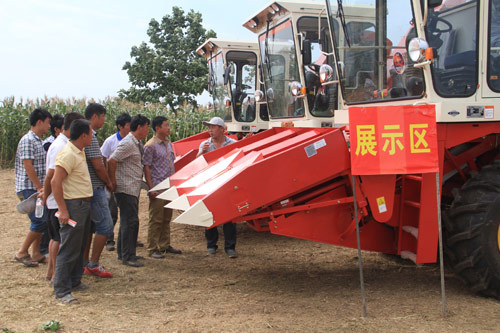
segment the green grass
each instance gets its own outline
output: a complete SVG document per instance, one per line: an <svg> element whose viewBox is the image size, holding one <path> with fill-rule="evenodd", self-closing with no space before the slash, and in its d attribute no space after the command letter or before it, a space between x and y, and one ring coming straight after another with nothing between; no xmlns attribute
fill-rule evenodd
<svg viewBox="0 0 500 333"><path fill-rule="evenodd" d="M98 132L98 138L101 144L110 135L116 131L115 120L116 116L123 112L128 112L131 116L142 114L151 120L156 116L162 115L169 119L171 128L170 141L176 141L203 131L202 121L210 119L214 115L213 111L201 107L195 108L187 104L177 110L177 114L160 104L135 104L119 98L108 98L104 100L82 99L70 99L48 98L24 101L23 99L17 101L12 97L0 101L0 167L12 167L14 163L17 145L21 137L30 129L29 120L29 115L36 107L42 107L46 109L52 114L66 114L70 112L78 112L83 113L87 104L91 102L97 102L103 104L107 111L105 124ZM152 135L152 129L149 134Z"/></svg>

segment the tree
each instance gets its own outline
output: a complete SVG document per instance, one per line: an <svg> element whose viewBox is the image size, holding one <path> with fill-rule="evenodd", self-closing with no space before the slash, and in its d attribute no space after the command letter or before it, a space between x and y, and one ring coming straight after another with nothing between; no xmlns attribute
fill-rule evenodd
<svg viewBox="0 0 500 333"><path fill-rule="evenodd" d="M165 15L160 23L153 18L150 22L147 32L149 43L143 42L138 46L133 46L130 54L133 60L125 63L122 69L127 71L131 87L127 90L119 90L119 96L134 102L150 102L155 103L159 102L166 103L175 112L176 107L187 102L197 106L195 96L203 92L207 84L208 69L205 60L194 52L209 37L217 37L213 30L206 31L202 25L202 17L200 13L190 10L186 15L180 7L172 7L172 15Z"/></svg>

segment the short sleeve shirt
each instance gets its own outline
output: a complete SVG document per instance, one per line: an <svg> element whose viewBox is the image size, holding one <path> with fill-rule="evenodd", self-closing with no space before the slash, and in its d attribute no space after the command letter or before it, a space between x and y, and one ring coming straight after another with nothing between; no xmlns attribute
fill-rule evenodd
<svg viewBox="0 0 500 333"><path fill-rule="evenodd" d="M111 159L117 160L116 179L116 188L115 192L119 193L123 193L134 196L139 197L141 188L143 173L142 157L143 153L143 149L142 145L135 137L132 133L130 133L122 140L121 140L116 149L111 156Z"/></svg>
<svg viewBox="0 0 500 333"><path fill-rule="evenodd" d="M153 186L155 186L171 175L175 172L174 166L175 154L174 154L171 142L167 140L164 141L155 136L145 144L144 151L143 164L149 166L150 168L151 175Z"/></svg>
<svg viewBox="0 0 500 333"><path fill-rule="evenodd" d="M207 142L209 143L209 147L207 151L208 152L210 152L217 149L213 143L212 140L212 138L208 138L210 139L204 141L200 144L199 151L200 152L202 151L203 145ZM226 136L225 135L225 140L222 145L223 146L225 146L236 142L236 140L230 138Z"/></svg>
<svg viewBox="0 0 500 333"><path fill-rule="evenodd" d="M62 182L63 192L64 199L68 200L73 199L78 199L91 197L93 194L89 171L86 163L86 159L84 151L79 150L70 140L59 152L56 158L55 165L64 168L68 175Z"/></svg>
<svg viewBox="0 0 500 333"><path fill-rule="evenodd" d="M101 154L107 159L109 159L112 154L116 149L119 143L122 139L122 138L119 134L119 132L116 133L108 137L104 142L101 148Z"/></svg>
<svg viewBox="0 0 500 333"><path fill-rule="evenodd" d="M43 146L45 151L49 151L48 150L51 144L55 141L56 137L53 135L51 135L44 140L43 141Z"/></svg>
<svg viewBox="0 0 500 333"><path fill-rule="evenodd" d="M84 151L86 156L89 172L91 179L93 189L104 188L105 184L98 176L92 164L91 159L100 158L102 163L102 157L97 137L94 130L90 146L86 147Z"/></svg>
<svg viewBox="0 0 500 333"><path fill-rule="evenodd" d="M23 190L30 189L36 190L36 187L29 178L24 167L23 160L28 159L33 160L33 165L38 178L43 185L45 174L46 153L43 147L42 140L31 130L23 136L19 142L16 153L15 162L15 191L19 192Z"/></svg>
<svg viewBox="0 0 500 333"><path fill-rule="evenodd" d="M47 172L52 169L53 171L55 168L55 162L58 154L66 145L69 139L61 132L58 136L53 142L50 146L47 152L46 164L46 168ZM57 209L58 207L52 193L48 196L46 204L48 209Z"/></svg>

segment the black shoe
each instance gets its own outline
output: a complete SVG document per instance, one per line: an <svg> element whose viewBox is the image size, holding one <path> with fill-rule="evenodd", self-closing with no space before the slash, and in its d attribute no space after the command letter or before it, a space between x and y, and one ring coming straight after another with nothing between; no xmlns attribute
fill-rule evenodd
<svg viewBox="0 0 500 333"><path fill-rule="evenodd" d="M105 247L107 251L114 251L115 249L115 242L113 241L107 241Z"/></svg>
<svg viewBox="0 0 500 333"><path fill-rule="evenodd" d="M157 259L161 259L165 258L165 256L157 250L156 250L152 252L148 255L152 258Z"/></svg>
<svg viewBox="0 0 500 333"><path fill-rule="evenodd" d="M216 253L216 248L207 248L207 254L210 255L215 255Z"/></svg>
<svg viewBox="0 0 500 333"><path fill-rule="evenodd" d="M144 247L144 243L137 241L136 243L136 247Z"/></svg>
<svg viewBox="0 0 500 333"><path fill-rule="evenodd" d="M237 258L238 256L235 250L233 249L228 249L227 248L226 253L229 258Z"/></svg>
<svg viewBox="0 0 500 333"><path fill-rule="evenodd" d="M181 254L182 254L182 251L174 248L169 245L166 250L162 251L164 253Z"/></svg>
<svg viewBox="0 0 500 333"><path fill-rule="evenodd" d="M135 256L134 255L133 260L141 260L145 258L142 256ZM123 259L121 258L123 257L119 256L116 258L121 261Z"/></svg>
<svg viewBox="0 0 500 333"><path fill-rule="evenodd" d="M129 260L127 261L123 261L122 264L127 266L136 267L143 267L144 265L143 263L136 260Z"/></svg>

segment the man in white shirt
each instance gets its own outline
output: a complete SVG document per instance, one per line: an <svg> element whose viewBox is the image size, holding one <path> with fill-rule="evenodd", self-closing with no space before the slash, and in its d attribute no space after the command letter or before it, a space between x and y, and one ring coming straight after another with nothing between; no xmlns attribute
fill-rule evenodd
<svg viewBox="0 0 500 333"><path fill-rule="evenodd" d="M63 128L57 137L50 146L47 152L46 165L46 169L47 171L44 183L43 200L48 210L47 224L49 237L50 236L48 269L46 277L46 280L53 282L57 253L58 253L61 240L59 233L59 221L55 214L58 209L58 207L52 193L51 182L54 174L56 157L60 150L67 144L70 133L70 127L72 122L77 119L83 119L84 117L79 113L73 112L65 115Z"/></svg>
<svg viewBox="0 0 500 333"><path fill-rule="evenodd" d="M128 113L122 113L117 116L115 123L117 127L117 132L113 134L106 139L101 147L101 154L107 161L116 149L120 141L128 135L130 131L130 127L131 117ZM112 192L109 199L109 207L113 222L113 231L116 224L118 215L118 209L116 199ZM115 250L114 231L106 243L106 250L111 251Z"/></svg>

